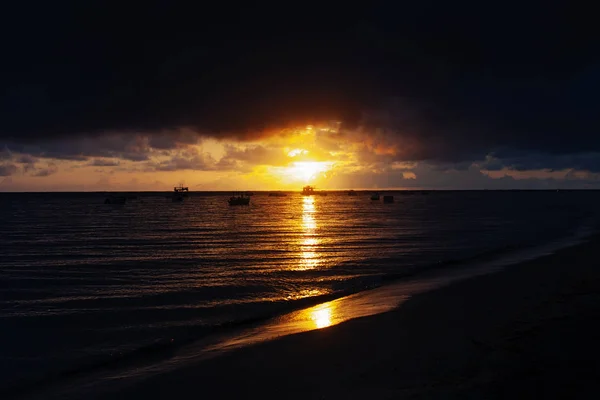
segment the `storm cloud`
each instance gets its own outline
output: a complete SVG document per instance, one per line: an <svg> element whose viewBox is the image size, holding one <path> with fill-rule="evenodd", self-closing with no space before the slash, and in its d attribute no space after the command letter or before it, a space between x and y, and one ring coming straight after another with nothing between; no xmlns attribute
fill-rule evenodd
<svg viewBox="0 0 600 400"><path fill-rule="evenodd" d="M141 7L90 1L76 7L40 2L36 6L13 4L6 10L10 21L2 26L4 38L13 38L4 46L0 77L0 147L34 162L38 158L87 162L97 166L109 166L122 160L143 163L161 171L182 169L205 170L233 167L238 161L257 162L269 149L254 146L251 151L229 148L220 163L206 155L180 153L207 137L240 142L255 141L297 126L331 120L343 121L337 139L320 138L334 151L339 138L363 145L358 158L367 164L418 161L441 165L479 165L483 170L578 169L596 172L600 169L600 119L596 116L600 105L600 55L593 13L573 5L532 5L503 3L502 9L484 5L424 1L373 9L363 6L300 8L291 13L273 6L199 11L173 2L148 3ZM14 174L22 162L6 156L0 168L2 176ZM156 154L171 158L157 162L151 160ZM54 171L47 168L35 173L42 175Z"/></svg>

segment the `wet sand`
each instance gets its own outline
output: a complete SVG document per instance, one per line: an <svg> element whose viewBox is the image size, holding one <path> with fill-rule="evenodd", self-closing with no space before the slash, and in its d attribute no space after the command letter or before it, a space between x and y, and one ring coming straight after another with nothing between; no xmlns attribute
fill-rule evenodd
<svg viewBox="0 0 600 400"><path fill-rule="evenodd" d="M590 242L560 251L556 254L509 267L502 272L473 278L411 297L398 308L382 314L355 319L327 328L297 334L239 349L134 383L125 381L96 386L92 393L71 393L76 398L117 398L140 399L165 398L475 398L519 398L544 397L585 398L598 396L600 337L600 278L599 237L594 237Z"/></svg>

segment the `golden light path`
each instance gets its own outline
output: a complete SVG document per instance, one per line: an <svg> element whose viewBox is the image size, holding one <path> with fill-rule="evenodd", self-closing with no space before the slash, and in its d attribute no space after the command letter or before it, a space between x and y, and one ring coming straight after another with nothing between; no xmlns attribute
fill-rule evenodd
<svg viewBox="0 0 600 400"><path fill-rule="evenodd" d="M303 198L302 228L301 249L301 262L297 270L309 270L317 268L319 265L319 254L315 251L319 242L317 235L317 224L314 215L316 210L314 202L315 200L313 196L304 196Z"/></svg>

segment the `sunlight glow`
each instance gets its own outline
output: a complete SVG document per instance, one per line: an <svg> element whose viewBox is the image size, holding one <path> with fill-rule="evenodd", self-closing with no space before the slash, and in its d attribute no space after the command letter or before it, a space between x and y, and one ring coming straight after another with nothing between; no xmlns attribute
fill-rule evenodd
<svg viewBox="0 0 600 400"><path fill-rule="evenodd" d="M316 252L308 251L304 251L301 253L302 259L302 265L295 270L302 271L313 270L317 268L319 264L318 254Z"/></svg>
<svg viewBox="0 0 600 400"><path fill-rule="evenodd" d="M331 308L327 307L318 307L311 313L311 318L315 324L317 329L325 328L332 325L332 312ZM326 302L325 306L328 304Z"/></svg>
<svg viewBox="0 0 600 400"><path fill-rule="evenodd" d="M300 154L304 154L303 155L310 153L307 151L308 150L296 148L298 149L294 149L288 152L287 155L290 157L294 157Z"/></svg>
<svg viewBox="0 0 600 400"><path fill-rule="evenodd" d="M320 254L317 252L320 241L318 237L317 224L314 214L316 213L315 200L313 196L307 196L302 198L302 219L301 221L302 235L299 241L300 249L299 265L294 270L301 271L310 270L318 268L320 263Z"/></svg>
<svg viewBox="0 0 600 400"><path fill-rule="evenodd" d="M298 180L303 181L307 183L316 178L320 174L327 171L332 167L330 162L302 161L292 163L291 167L284 168L283 172L287 177Z"/></svg>
<svg viewBox="0 0 600 400"><path fill-rule="evenodd" d="M307 196L303 198L302 227L304 231L305 236L314 234L314 230L316 229L316 222L313 215L315 211L314 200L313 196Z"/></svg>
<svg viewBox="0 0 600 400"><path fill-rule="evenodd" d="M322 295L328 293L324 291L319 289L305 289L296 293L290 294L284 299L289 300L297 300L309 297L312 297Z"/></svg>

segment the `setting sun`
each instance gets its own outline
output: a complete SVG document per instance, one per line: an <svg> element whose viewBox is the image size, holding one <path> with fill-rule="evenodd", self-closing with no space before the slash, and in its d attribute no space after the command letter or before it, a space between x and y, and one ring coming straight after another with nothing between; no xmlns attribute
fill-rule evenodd
<svg viewBox="0 0 600 400"><path fill-rule="evenodd" d="M331 166L329 162L303 161L299 161L297 162L293 162L291 166L286 168L284 174L294 179L299 180L306 182L309 182L317 177L321 173L325 172L330 169Z"/></svg>

